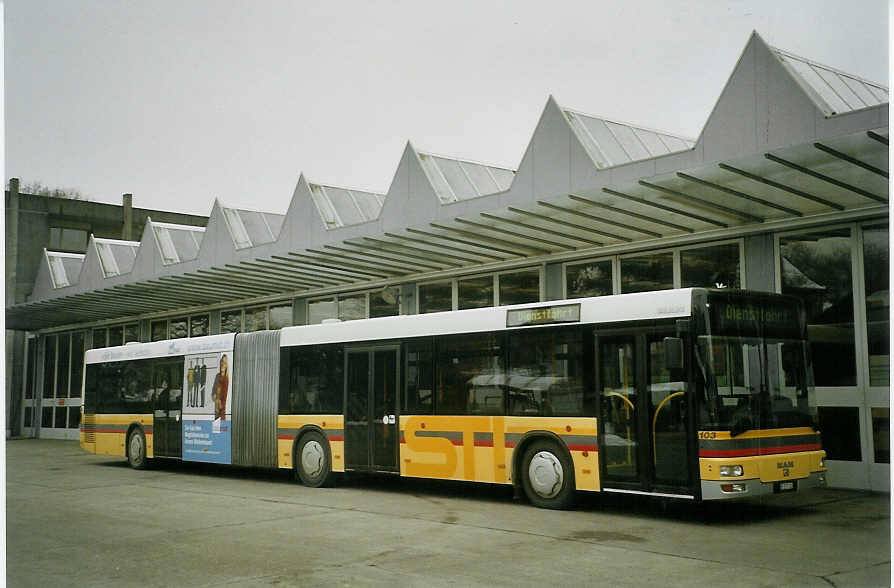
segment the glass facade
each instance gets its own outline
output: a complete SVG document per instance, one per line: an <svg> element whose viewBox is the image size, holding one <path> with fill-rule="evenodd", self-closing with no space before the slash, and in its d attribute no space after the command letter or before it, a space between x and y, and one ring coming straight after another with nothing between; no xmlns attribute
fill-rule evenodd
<svg viewBox="0 0 894 588"><path fill-rule="evenodd" d="M366 294L360 295L338 297L338 318L343 321L357 320L367 318L366 299Z"/></svg>
<svg viewBox="0 0 894 588"><path fill-rule="evenodd" d="M506 305L532 303L540 301L540 271L538 269L509 273L498 274L499 290L499 305Z"/></svg>
<svg viewBox="0 0 894 588"><path fill-rule="evenodd" d="M400 312L400 287L394 286L384 288L380 291L371 292L369 295L369 317L372 318L388 316L397 316Z"/></svg>
<svg viewBox="0 0 894 588"><path fill-rule="evenodd" d="M453 306L453 285L451 281L442 282L420 285L418 288L418 301L420 314L426 313L448 311L452 310Z"/></svg>
<svg viewBox="0 0 894 588"><path fill-rule="evenodd" d="M845 228L780 238L781 292L802 298L807 309L808 333L811 344L815 382L817 386L856 386L856 365L854 319L854 306L850 230Z"/></svg>
<svg viewBox="0 0 894 588"><path fill-rule="evenodd" d="M162 320L158 321L152 321L150 329L150 341L154 342L164 340L167 338L167 331L168 325L167 320Z"/></svg>
<svg viewBox="0 0 894 588"><path fill-rule="evenodd" d="M114 327L110 327L108 330L108 346L112 347L116 346L120 346L124 344L124 328L121 326Z"/></svg>
<svg viewBox="0 0 894 588"><path fill-rule="evenodd" d="M818 410L818 417L823 449L827 452L827 458L831 460L852 461L861 461L862 457L859 434L860 429L859 418L859 407L840 407L820 406Z"/></svg>
<svg viewBox="0 0 894 588"><path fill-rule="evenodd" d="M221 324L220 333L238 333L242 331L242 312L241 308L236 310L221 311Z"/></svg>
<svg viewBox="0 0 894 588"><path fill-rule="evenodd" d="M169 322L169 338L173 339L180 338L184 338L188 336L188 319L186 316L181 318L171 319Z"/></svg>
<svg viewBox="0 0 894 588"><path fill-rule="evenodd" d="M612 295L613 289L612 260L602 260L569 265L565 268L565 282L567 298L574 298Z"/></svg>
<svg viewBox="0 0 894 588"><path fill-rule="evenodd" d="M687 249L680 251L680 261L681 287L741 288L740 253L739 243L730 243L706 247Z"/></svg>
<svg viewBox="0 0 894 588"><path fill-rule="evenodd" d="M140 342L141 339L140 334L140 326L138 322L133 324L129 324L124 326L124 343L133 342Z"/></svg>
<svg viewBox="0 0 894 588"><path fill-rule="evenodd" d="M674 287L674 272L673 253L669 251L655 253L629 258L620 259L621 277L621 293L628 293L670 289Z"/></svg>
<svg viewBox="0 0 894 588"><path fill-rule="evenodd" d="M337 319L344 321L398 315L400 311L400 287L387 287L382 289L369 292L347 294L335 296L325 299L308 301L307 306L308 311L307 324L318 324L327 319Z"/></svg>
<svg viewBox="0 0 894 588"><path fill-rule="evenodd" d="M888 386L890 365L890 321L889 288L889 232L886 225L865 228L863 232L864 286L867 324L869 379L870 386Z"/></svg>
<svg viewBox="0 0 894 588"><path fill-rule="evenodd" d="M494 292L493 283L494 281L492 276L483 276L481 277L458 280L457 284L458 298L458 310L479 308L494 306Z"/></svg>
<svg viewBox="0 0 894 588"><path fill-rule="evenodd" d="M307 307L308 313L307 324L320 324L324 320L337 318L337 305L335 300L319 300L309 302Z"/></svg>
<svg viewBox="0 0 894 588"><path fill-rule="evenodd" d="M190 337L195 337L204 336L210 334L210 319L209 315L205 314L203 315L195 315L190 317Z"/></svg>
<svg viewBox="0 0 894 588"><path fill-rule="evenodd" d="M257 307L255 308L249 308L245 309L245 331L250 332L264 330L267 328L267 307Z"/></svg>
<svg viewBox="0 0 894 588"><path fill-rule="evenodd" d="M293 324L292 317L292 307L291 303L286 304L269 306L269 329L280 329L284 327L290 326Z"/></svg>

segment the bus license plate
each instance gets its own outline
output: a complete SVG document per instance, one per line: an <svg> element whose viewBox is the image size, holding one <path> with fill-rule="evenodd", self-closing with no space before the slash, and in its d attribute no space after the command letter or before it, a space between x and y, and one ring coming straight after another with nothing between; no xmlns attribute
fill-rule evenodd
<svg viewBox="0 0 894 588"><path fill-rule="evenodd" d="M784 482L777 482L775 486L775 493L791 492L796 490L796 481L786 481Z"/></svg>

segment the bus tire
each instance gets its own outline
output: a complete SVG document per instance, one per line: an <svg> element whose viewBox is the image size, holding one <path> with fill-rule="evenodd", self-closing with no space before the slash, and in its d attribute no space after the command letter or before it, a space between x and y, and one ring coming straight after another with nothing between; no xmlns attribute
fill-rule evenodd
<svg viewBox="0 0 894 588"><path fill-rule="evenodd" d="M328 442L322 434L317 431L309 431L300 438L295 451L295 469L297 479L305 486L315 488L331 485L334 477L331 465L331 454Z"/></svg>
<svg viewBox="0 0 894 588"><path fill-rule="evenodd" d="M538 507L552 509L567 509L573 505L575 494L574 472L571 459L568 453L554 441L546 439L538 439L527 445L521 464L522 484L526 495L531 503Z"/></svg>
<svg viewBox="0 0 894 588"><path fill-rule="evenodd" d="M147 452L145 435L140 427L134 427L127 436L126 452L128 463L133 469L140 470L145 469L148 464Z"/></svg>

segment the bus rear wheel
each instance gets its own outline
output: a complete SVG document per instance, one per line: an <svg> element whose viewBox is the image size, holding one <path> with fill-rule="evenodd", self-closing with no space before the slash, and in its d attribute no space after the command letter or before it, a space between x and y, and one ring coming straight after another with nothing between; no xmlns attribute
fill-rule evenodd
<svg viewBox="0 0 894 588"><path fill-rule="evenodd" d="M305 486L315 488L319 487L330 486L334 476L331 466L331 454L327 440L318 431L310 431L302 436L295 450L295 469L298 480Z"/></svg>
<svg viewBox="0 0 894 588"><path fill-rule="evenodd" d="M552 441L541 439L533 442L526 448L521 465L522 482L525 493L532 504L541 508L558 509L566 509L571 507L574 501L575 484L572 464L569 454Z"/></svg>
<svg viewBox="0 0 894 588"><path fill-rule="evenodd" d="M147 456L145 435L140 428L134 428L128 436L127 443L127 457L129 465L134 469L141 470L146 468L148 461Z"/></svg>

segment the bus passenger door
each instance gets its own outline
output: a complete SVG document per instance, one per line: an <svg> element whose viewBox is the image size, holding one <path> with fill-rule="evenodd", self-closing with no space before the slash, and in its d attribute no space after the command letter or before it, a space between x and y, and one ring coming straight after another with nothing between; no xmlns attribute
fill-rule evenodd
<svg viewBox="0 0 894 588"><path fill-rule="evenodd" d="M396 412L399 377L399 348L395 346L351 349L346 354L345 450L346 468L360 470L397 471L398 429Z"/></svg>
<svg viewBox="0 0 894 588"><path fill-rule="evenodd" d="M153 455L160 457L181 457L182 440L181 425L183 374L183 367L181 361L173 362L158 362L153 365L153 384L155 403L153 423Z"/></svg>
<svg viewBox="0 0 894 588"><path fill-rule="evenodd" d="M690 454L692 450L691 394L687 394L684 370L666 368L664 337L672 337L674 332L633 332L600 335L598 340L599 418L601 477L603 489L607 491L656 494L684 497L693 496Z"/></svg>

